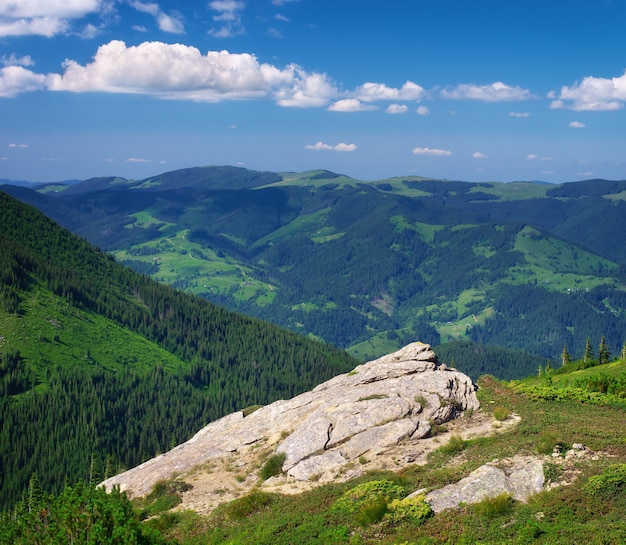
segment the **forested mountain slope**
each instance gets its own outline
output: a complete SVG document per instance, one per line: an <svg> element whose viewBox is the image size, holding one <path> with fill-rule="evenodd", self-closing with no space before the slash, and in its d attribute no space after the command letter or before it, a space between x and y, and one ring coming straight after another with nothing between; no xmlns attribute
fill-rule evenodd
<svg viewBox="0 0 626 545"><path fill-rule="evenodd" d="M226 167L209 167L170 172L144 180L98 179L80 183L63 192L43 195L24 189L6 188L133 268L157 279L235 309L347 348L361 360L389 352L415 339L436 345L457 339L527 351L544 358L557 359L565 344L574 355L581 355L588 337L595 345L603 334L615 352L621 348L626 330L626 232L621 225L626 209L626 181L593 180L555 185L528 183L474 183L405 177L366 183L327 171L273 174Z"/></svg>
<svg viewBox="0 0 626 545"><path fill-rule="evenodd" d="M59 491L66 478L71 481L133 465L181 442L211 420L247 406L293 396L355 366L355 362L342 351L258 320L230 312L201 298L176 290L133 272L45 217L41 213L0 191L0 413L3 417L0 432L0 508L16 500L34 472L45 489Z"/></svg>

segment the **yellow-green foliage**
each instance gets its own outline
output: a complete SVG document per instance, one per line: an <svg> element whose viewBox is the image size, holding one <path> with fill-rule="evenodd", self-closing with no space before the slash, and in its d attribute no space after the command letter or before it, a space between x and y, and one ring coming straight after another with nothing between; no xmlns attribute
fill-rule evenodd
<svg viewBox="0 0 626 545"><path fill-rule="evenodd" d="M388 480L376 480L360 484L349 490L334 503L333 509L346 514L355 513L365 506L374 502L381 497L387 502L402 497L405 493L404 488Z"/></svg>
<svg viewBox="0 0 626 545"><path fill-rule="evenodd" d="M507 408L503 407L496 407L493 412L494 418L499 421L503 421L507 419L510 415L510 411Z"/></svg>
<svg viewBox="0 0 626 545"><path fill-rule="evenodd" d="M409 520L416 522L422 522L434 514L429 504L425 502L425 495L419 495L414 497L392 500L388 505L389 510L385 517L393 522L399 522Z"/></svg>
<svg viewBox="0 0 626 545"><path fill-rule="evenodd" d="M591 495L603 497L608 499L619 494L626 494L626 464L617 464L607 468L602 474L591 477L583 487L583 491Z"/></svg>

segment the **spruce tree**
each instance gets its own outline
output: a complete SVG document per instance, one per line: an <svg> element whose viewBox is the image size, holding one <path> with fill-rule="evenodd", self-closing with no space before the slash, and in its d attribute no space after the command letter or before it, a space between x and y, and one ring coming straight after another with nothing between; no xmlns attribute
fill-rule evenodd
<svg viewBox="0 0 626 545"><path fill-rule="evenodd" d="M591 341L589 337L587 337L585 350L583 358L583 362L586 363L590 363L593 358L593 349L591 343Z"/></svg>
<svg viewBox="0 0 626 545"><path fill-rule="evenodd" d="M604 334L601 338L600 345L599 344L598 362L599 364L608 363L610 359L611 354L606 341Z"/></svg>
<svg viewBox="0 0 626 545"><path fill-rule="evenodd" d="M562 366L564 366L570 363L571 361L571 357L565 344L561 355Z"/></svg>

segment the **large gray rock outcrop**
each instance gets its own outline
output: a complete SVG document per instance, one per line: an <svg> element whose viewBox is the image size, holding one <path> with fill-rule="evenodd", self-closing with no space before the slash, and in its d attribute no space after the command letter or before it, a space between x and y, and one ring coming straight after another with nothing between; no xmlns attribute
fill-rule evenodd
<svg viewBox="0 0 626 545"><path fill-rule="evenodd" d="M108 489L117 484L132 497L146 495L159 480L169 479L211 460L219 459L255 443L262 443L285 455L283 470L294 479L305 481L312 479L330 480L346 465L366 453L374 454L403 440L416 440L428 434L432 423L443 423L468 409L479 409L479 403L475 394L476 387L469 377L439 362L428 344L413 343L396 352L356 367L352 372L335 377L312 390L288 400L277 401L256 411L245 418L240 411L209 424L187 442L135 468L107 480L103 483Z"/></svg>
<svg viewBox="0 0 626 545"><path fill-rule="evenodd" d="M437 513L450 508L456 508L460 503L469 504L477 503L485 499L494 497L504 494L508 494L516 500L523 502L527 501L530 496L543 490L544 484L544 476L543 461L534 457L517 456L500 462L495 462L483 465L466 477L458 482L433 491L426 495L426 501L430 504L433 511Z"/></svg>

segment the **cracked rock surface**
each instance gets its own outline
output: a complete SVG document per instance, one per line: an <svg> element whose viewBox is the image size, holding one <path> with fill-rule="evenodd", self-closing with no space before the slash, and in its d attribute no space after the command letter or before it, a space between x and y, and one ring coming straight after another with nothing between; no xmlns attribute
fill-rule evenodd
<svg viewBox="0 0 626 545"><path fill-rule="evenodd" d="M469 377L439 362L428 344L414 342L396 352L358 366L349 373L337 376L310 391L288 400L280 400L264 407L245 417L242 412L234 413L209 424L188 441L161 455L103 482L108 489L116 485L133 497L146 496L157 482L198 472L199 467L210 468L245 454L250 462L254 448L265 454L285 453L283 469L292 480L326 482L347 471L365 455L376 456L385 449L406 441L416 441L427 436L432 424L442 424L470 409L479 409L475 385ZM254 480L252 468L241 468L241 480Z"/></svg>

